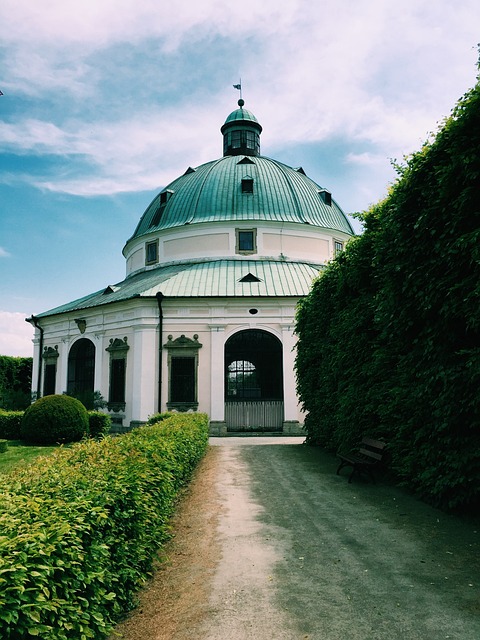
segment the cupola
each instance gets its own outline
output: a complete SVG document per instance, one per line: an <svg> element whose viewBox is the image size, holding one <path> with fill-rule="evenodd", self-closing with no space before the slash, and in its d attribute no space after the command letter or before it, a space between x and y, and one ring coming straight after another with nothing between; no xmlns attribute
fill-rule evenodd
<svg viewBox="0 0 480 640"><path fill-rule="evenodd" d="M239 108L231 113L227 118L221 129L224 139L224 147L223 156L229 156L241 155L248 156L260 156L260 135L262 128L254 115L244 108L244 100L239 98L238 102Z"/></svg>

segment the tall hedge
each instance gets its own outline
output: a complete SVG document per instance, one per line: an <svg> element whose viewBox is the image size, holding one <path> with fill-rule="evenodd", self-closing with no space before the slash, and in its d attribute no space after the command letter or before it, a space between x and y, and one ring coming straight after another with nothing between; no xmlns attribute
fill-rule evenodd
<svg viewBox="0 0 480 640"><path fill-rule="evenodd" d="M208 417L203 414L177 414L159 424L142 427L120 437L85 441L36 461L26 468L0 477L0 638L20 640L34 636L53 640L88 639L102 640L112 631L115 621L134 606L136 592L151 571L153 559L168 536L168 523L180 488L187 482L208 445Z"/></svg>
<svg viewBox="0 0 480 640"><path fill-rule="evenodd" d="M0 355L0 408L7 410L20 410L24 409L30 404L31 398L32 358L18 357L13 357Z"/></svg>
<svg viewBox="0 0 480 640"><path fill-rule="evenodd" d="M480 290L480 85L476 85L458 104L437 135L399 169L399 177L387 198L365 214L365 232L346 246L346 251L328 266L298 310L297 331L299 337L297 361L298 391L308 415L306 426L309 439L333 448L354 445L364 433L386 438L390 444L392 467L403 482L433 503L448 508L473 508L480 503Z"/></svg>

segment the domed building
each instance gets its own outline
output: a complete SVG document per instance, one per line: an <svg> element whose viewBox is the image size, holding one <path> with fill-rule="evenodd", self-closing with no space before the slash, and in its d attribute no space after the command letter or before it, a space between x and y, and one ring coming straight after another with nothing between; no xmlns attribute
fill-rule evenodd
<svg viewBox="0 0 480 640"><path fill-rule="evenodd" d="M223 157L192 168L163 188L147 208L122 252L126 260L126 278L92 294L28 319L36 326L33 383L37 396L64 392L88 399L99 393L105 399L115 425L120 431L142 423L153 413L169 410L206 412L210 417L212 435L241 430L298 433L303 421L296 393L294 320L297 301L309 292L313 279L354 233L349 221L328 190L319 186L300 168L295 169L260 154L261 125L240 99L236 110L229 115L220 130L223 135Z"/></svg>

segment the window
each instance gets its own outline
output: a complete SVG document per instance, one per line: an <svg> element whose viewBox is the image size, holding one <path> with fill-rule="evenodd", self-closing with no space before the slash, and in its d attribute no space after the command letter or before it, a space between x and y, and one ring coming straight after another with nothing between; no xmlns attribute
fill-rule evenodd
<svg viewBox="0 0 480 640"><path fill-rule="evenodd" d="M42 357L44 361L44 371L43 396L55 394L57 362L59 356L57 344L55 347L45 347Z"/></svg>
<svg viewBox="0 0 480 640"><path fill-rule="evenodd" d="M145 263L146 265L153 264L158 262L158 240L151 242L146 243L146 252Z"/></svg>
<svg viewBox="0 0 480 640"><path fill-rule="evenodd" d="M161 219L167 203L174 192L171 190L167 190L160 193L157 202L157 208L154 213L151 219L149 226L150 228L158 225Z"/></svg>
<svg viewBox="0 0 480 640"><path fill-rule="evenodd" d="M256 147L256 135L255 133L250 131L246 131L246 145L248 149L255 149Z"/></svg>
<svg viewBox="0 0 480 640"><path fill-rule="evenodd" d="M253 194L254 190L253 188L254 184L254 182L252 178L248 177L242 179L241 184L242 193L251 194Z"/></svg>
<svg viewBox="0 0 480 640"><path fill-rule="evenodd" d="M332 194L328 191L324 189L323 189L319 191L319 194L322 200L326 205L331 206L332 204Z"/></svg>
<svg viewBox="0 0 480 640"><path fill-rule="evenodd" d="M170 369L170 402L175 403L190 403L195 401L195 358L190 356L184 357L175 356L171 358Z"/></svg>
<svg viewBox="0 0 480 640"><path fill-rule="evenodd" d="M110 346L105 349L110 353L110 373L109 390L108 409L117 412L125 409L126 366L127 364L127 353L129 349L126 336L123 340L118 338L114 339L110 339Z"/></svg>
<svg viewBox="0 0 480 640"><path fill-rule="evenodd" d="M240 148L241 142L241 132L239 131L233 131L231 135L231 144L232 148Z"/></svg>
<svg viewBox="0 0 480 640"><path fill-rule="evenodd" d="M256 248L256 229L236 229L236 253L245 254L255 253L257 249Z"/></svg>
<svg viewBox="0 0 480 640"><path fill-rule="evenodd" d="M343 251L343 242L335 240L334 243L334 255L336 256Z"/></svg>
<svg viewBox="0 0 480 640"><path fill-rule="evenodd" d="M168 335L168 341L164 346L168 352L169 382L169 395L167 406L169 410L173 409L181 411L195 410L198 408L197 389L198 375L197 371L198 367L198 351L202 346L198 341L198 336L196 333L192 339L182 335L174 340L172 335Z"/></svg>

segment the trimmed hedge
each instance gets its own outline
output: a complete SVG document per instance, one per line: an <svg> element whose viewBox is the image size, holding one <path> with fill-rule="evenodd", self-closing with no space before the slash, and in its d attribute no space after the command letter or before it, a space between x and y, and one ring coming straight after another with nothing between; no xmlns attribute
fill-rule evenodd
<svg viewBox="0 0 480 640"><path fill-rule="evenodd" d="M21 423L24 413L23 411L6 411L0 410L0 438L11 440L21 440Z"/></svg>
<svg viewBox="0 0 480 640"><path fill-rule="evenodd" d="M103 437L107 436L110 432L112 424L110 415L96 411L88 411L89 429L89 437L96 439L100 439Z"/></svg>
<svg viewBox="0 0 480 640"><path fill-rule="evenodd" d="M36 443L45 444L66 443L78 441L88 435L89 423L87 411L84 405L78 399L65 395L48 395L39 399L27 408L22 419L21 429L22 439Z"/></svg>
<svg viewBox="0 0 480 640"><path fill-rule="evenodd" d="M57 640L104 638L113 630L115 621L134 606L135 593L148 576L159 547L168 537L168 524L179 490L187 481L206 450L208 442L208 417L204 414L177 414L159 424L141 427L123 436L95 441L89 440L58 451L0 479L0 550L0 637L10 640L35 636Z"/></svg>
<svg viewBox="0 0 480 640"><path fill-rule="evenodd" d="M364 215L365 232L349 241L345 251L329 264L298 308L296 329L298 336L296 363L299 397L308 416L305 425L308 441L333 449L358 445L363 434L389 442L390 466L400 481L425 500L444 509L477 513L480 506L480 220L479 208L480 146L480 82L462 98L435 138L407 160L387 198Z"/></svg>
<svg viewBox="0 0 480 640"><path fill-rule="evenodd" d="M23 411L4 411L0 409L0 437L9 440L22 440L21 429L21 424L24 413ZM107 414L96 411L88 411L89 431L90 437L97 439L101 438L109 434L111 429L111 417ZM162 414L165 415L172 415L170 414ZM153 424L153 421L148 423Z"/></svg>

